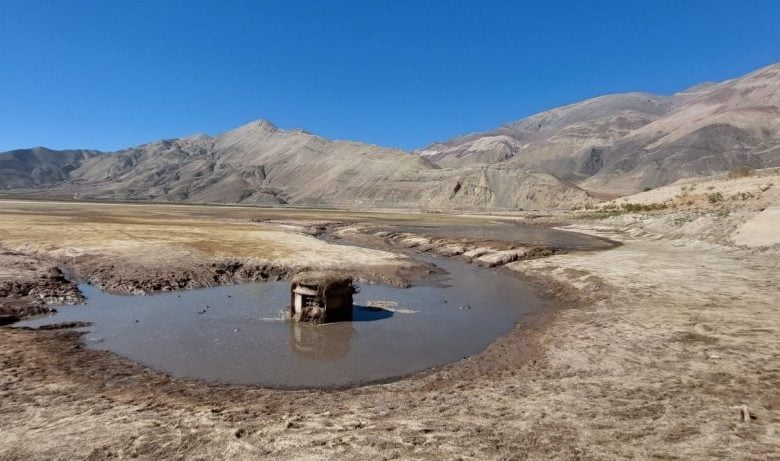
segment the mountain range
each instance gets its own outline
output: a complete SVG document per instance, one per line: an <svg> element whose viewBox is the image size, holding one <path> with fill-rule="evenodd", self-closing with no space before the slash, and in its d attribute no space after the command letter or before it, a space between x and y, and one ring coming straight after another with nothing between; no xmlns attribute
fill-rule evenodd
<svg viewBox="0 0 780 461"><path fill-rule="evenodd" d="M51 150L41 147L0 153L0 188L20 193L65 196L83 199L256 204L364 208L376 207L439 210L496 210L578 206L601 194L623 195L667 184L683 178L721 173L742 167L759 168L780 166L780 63L726 82L702 84L667 97L637 92L602 96L537 114L483 133L464 135L411 152L348 141L333 141L298 130L283 130L266 121L253 122L217 136L198 135L156 142L108 153L91 150Z"/></svg>

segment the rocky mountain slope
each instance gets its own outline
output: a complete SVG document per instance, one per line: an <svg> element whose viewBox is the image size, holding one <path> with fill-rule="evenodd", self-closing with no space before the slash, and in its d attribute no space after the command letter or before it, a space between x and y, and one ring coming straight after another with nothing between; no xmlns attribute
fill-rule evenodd
<svg viewBox="0 0 780 461"><path fill-rule="evenodd" d="M34 188L54 185L68 179L71 171L79 167L83 161L100 154L96 151L82 150L70 150L56 151L40 147L29 149L23 149L0 153L0 189Z"/></svg>
<svg viewBox="0 0 780 461"><path fill-rule="evenodd" d="M53 151L41 148L0 153L0 188L56 194L88 199L139 200L315 206L410 208L445 210L531 209L578 206L590 200L589 193L627 194L673 182L681 178L718 174L740 167L759 168L780 166L780 63L727 82L700 85L669 97L638 93L602 96L538 114L487 133L472 134L429 146L413 155L403 151L354 142L328 140L300 130L282 130L265 121L253 122L217 136L200 135L156 142L111 153L91 151Z"/></svg>
<svg viewBox="0 0 780 461"><path fill-rule="evenodd" d="M85 156L68 170L36 183L0 182L6 188L45 186L46 191L86 199L139 200L277 205L446 209L533 209L545 207L567 207L589 201L587 194L576 186L545 173L530 173L500 165L481 165L456 168L442 168L421 157L398 150L352 142L332 141L298 130L281 130L266 121L258 121L214 137L202 135L157 142L112 153Z"/></svg>
<svg viewBox="0 0 780 461"><path fill-rule="evenodd" d="M681 178L711 175L744 166L754 168L780 166L780 64L775 64L742 77L717 84L703 84L669 97L638 93L608 95L544 112L486 133L476 133L426 147L416 153L442 166L457 166L502 163L521 170L546 172L575 183L589 190L625 194L670 183Z"/></svg>

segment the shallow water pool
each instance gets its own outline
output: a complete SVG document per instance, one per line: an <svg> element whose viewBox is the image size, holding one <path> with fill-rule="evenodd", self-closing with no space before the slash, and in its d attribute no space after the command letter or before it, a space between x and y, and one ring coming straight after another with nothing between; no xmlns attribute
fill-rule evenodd
<svg viewBox="0 0 780 461"><path fill-rule="evenodd" d="M355 296L354 321L322 325L296 324L288 320L289 286L287 282L256 283L141 296L111 295L88 285L80 286L88 300L84 305L58 307L57 314L14 324L29 327L75 321L92 322L84 338L87 349L107 350L174 376L232 383L292 388L337 387L363 384L395 378L460 359L483 350L498 337L508 332L523 314L537 308L540 302L529 285L508 275L480 268L452 259L426 257L447 272L432 286L421 286L404 289L364 284Z"/></svg>

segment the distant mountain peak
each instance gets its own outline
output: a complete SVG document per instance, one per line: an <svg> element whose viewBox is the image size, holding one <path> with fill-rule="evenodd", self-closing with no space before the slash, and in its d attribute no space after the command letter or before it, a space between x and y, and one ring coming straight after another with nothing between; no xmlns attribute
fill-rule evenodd
<svg viewBox="0 0 780 461"><path fill-rule="evenodd" d="M258 120L252 121L220 135L221 136L229 134L239 134L243 136L267 136L279 132L285 132L267 119L260 119Z"/></svg>
<svg viewBox="0 0 780 461"><path fill-rule="evenodd" d="M265 131L276 131L280 130L275 124L270 121L266 119L261 119L259 120L253 121L245 125L241 128L253 129Z"/></svg>

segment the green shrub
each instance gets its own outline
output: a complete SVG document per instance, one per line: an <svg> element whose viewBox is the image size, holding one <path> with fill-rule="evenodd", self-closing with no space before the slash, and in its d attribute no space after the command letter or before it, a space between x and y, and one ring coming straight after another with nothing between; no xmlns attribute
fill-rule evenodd
<svg viewBox="0 0 780 461"><path fill-rule="evenodd" d="M711 204L717 203L723 201L724 197L723 197L722 193L718 192L714 193L707 194L707 199Z"/></svg>

